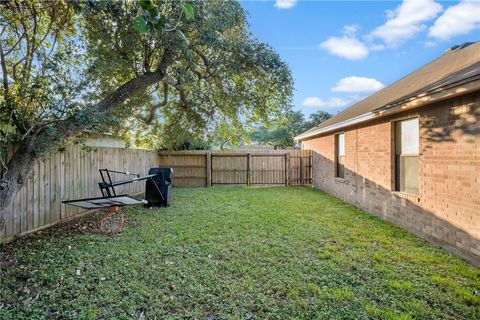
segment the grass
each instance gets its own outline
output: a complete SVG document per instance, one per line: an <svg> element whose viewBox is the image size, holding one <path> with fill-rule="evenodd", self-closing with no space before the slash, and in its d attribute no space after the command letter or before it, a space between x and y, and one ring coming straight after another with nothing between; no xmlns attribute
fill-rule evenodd
<svg viewBox="0 0 480 320"><path fill-rule="evenodd" d="M121 235L107 237L94 231L98 215L91 216L23 238L2 247L0 319L42 319L51 318L72 319L267 319L480 319L480 271L442 249L436 248L398 228L320 191L304 188L202 188L196 189L174 189L172 207L150 210L138 207L127 209L128 224Z"/></svg>

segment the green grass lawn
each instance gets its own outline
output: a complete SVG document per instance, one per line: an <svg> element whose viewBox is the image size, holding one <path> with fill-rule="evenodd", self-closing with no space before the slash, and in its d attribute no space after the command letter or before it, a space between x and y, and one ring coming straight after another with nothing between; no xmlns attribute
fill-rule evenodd
<svg viewBox="0 0 480 320"><path fill-rule="evenodd" d="M480 270L441 249L436 248L398 228L322 192L306 188L237 188L181 189L173 190L173 202L171 208L150 210L139 207L127 209L128 222L123 234L107 237L95 231L98 213L21 239L2 247L0 318L46 319L50 318L69 319L286 319L480 319Z"/></svg>

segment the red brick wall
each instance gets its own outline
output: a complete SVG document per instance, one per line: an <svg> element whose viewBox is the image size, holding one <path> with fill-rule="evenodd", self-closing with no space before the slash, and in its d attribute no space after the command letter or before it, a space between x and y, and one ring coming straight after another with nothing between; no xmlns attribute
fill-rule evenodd
<svg viewBox="0 0 480 320"><path fill-rule="evenodd" d="M480 265L480 93L477 93L434 104L409 112L339 131L345 133L345 179L335 178L334 153L334 134L325 135L302 142L302 148L314 150L313 175L314 187L321 189L376 215L392 222L422 237L453 249L475 263ZM419 196L403 194L394 191L393 121L406 118L418 115L420 126L420 153Z"/></svg>

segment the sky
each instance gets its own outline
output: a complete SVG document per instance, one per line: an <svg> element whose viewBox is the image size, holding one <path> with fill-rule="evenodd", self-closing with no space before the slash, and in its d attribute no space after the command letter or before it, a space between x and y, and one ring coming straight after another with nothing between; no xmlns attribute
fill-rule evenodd
<svg viewBox="0 0 480 320"><path fill-rule="evenodd" d="M480 0L443 1L427 0L381 1L357 1L247 0L242 0L241 4L248 13L248 21L253 35L261 41L272 46L291 69L295 83L295 89L293 101L295 110L300 110L307 115L318 110L323 110L335 114L380 89L392 83L443 54L448 48L461 43L480 40Z"/></svg>

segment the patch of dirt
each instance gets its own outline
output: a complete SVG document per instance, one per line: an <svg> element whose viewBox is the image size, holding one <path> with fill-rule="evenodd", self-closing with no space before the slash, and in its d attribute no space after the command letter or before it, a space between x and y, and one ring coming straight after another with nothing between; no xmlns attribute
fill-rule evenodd
<svg viewBox="0 0 480 320"><path fill-rule="evenodd" d="M103 213L101 212L94 212L85 216L73 219L69 221L62 223L22 236L20 236L5 244L0 244L0 267L12 266L16 263L10 259L12 253L16 248L44 240L48 241L68 235L83 234L101 234L99 223L101 217Z"/></svg>
<svg viewBox="0 0 480 320"><path fill-rule="evenodd" d="M76 235L103 235L107 238L122 236L122 233L108 234L103 233L100 229L100 221L104 213L103 211L95 211L84 216L75 218L69 221L57 224L47 228L22 236L20 236L7 243L0 244L0 271L4 268L16 267L18 263L15 252L20 248L27 246L35 246L50 242L60 238L64 238ZM140 222L134 216L134 212L127 210L125 213L125 222L123 230L136 227Z"/></svg>

